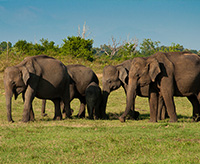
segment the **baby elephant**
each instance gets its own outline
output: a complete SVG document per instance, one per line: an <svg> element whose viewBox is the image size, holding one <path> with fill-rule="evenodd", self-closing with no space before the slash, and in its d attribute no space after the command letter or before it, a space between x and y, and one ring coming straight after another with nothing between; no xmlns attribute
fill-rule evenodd
<svg viewBox="0 0 200 164"><path fill-rule="evenodd" d="M95 119L98 119L102 117L101 111L100 111L101 109L100 104L101 106L102 97L102 93L100 88L99 85L94 82L90 83L86 89L85 94L87 107L89 118L90 119L94 119L94 116L92 115L95 115Z"/></svg>

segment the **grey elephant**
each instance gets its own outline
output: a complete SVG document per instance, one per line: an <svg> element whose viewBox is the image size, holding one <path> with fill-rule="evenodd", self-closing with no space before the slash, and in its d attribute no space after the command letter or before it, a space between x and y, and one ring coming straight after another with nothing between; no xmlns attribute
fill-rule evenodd
<svg viewBox="0 0 200 164"><path fill-rule="evenodd" d="M124 122L126 116L129 112L134 104L138 86L143 87L149 84L149 94L150 116L150 122L157 122L157 112L158 96L160 93L163 98L170 118L170 122L177 122L177 116L173 96L186 96L193 105L193 119L198 122L199 118L198 117L200 113L200 105L197 96L200 90L200 84L199 86L200 78L200 60L198 55L192 53L186 52L172 52L166 53L158 52L153 55L149 57L145 58L139 57L133 59L129 73L129 79L127 93L127 101L125 112L119 117L120 121Z"/></svg>
<svg viewBox="0 0 200 164"><path fill-rule="evenodd" d="M85 93L86 89L90 83L94 82L97 84L99 84L99 82L98 78L92 69L83 65L79 64L73 64L71 65L67 65L67 70L70 77L70 103L74 98L78 98L80 101L80 107L79 112L77 116L78 117L80 118L85 117L85 104L86 106ZM45 115L45 105L46 101L44 100L43 99L42 111L42 115ZM63 112L65 116L65 109Z"/></svg>
<svg viewBox="0 0 200 164"><path fill-rule="evenodd" d="M90 119L94 119L94 115L95 115L95 119L97 119L101 118L102 115L100 109L101 111L101 106L102 96L101 87L100 89L99 85L94 82L90 83L86 89L85 94L87 107L89 118Z"/></svg>
<svg viewBox="0 0 200 164"><path fill-rule="evenodd" d="M4 81L6 101L7 111L7 120L13 122L11 111L11 105L13 93L16 99L21 92L24 102L23 118L22 119L23 122L34 121L34 113L32 107L32 102L35 97L42 99L48 99L53 101L55 105L55 112L54 119L62 119L62 116L60 108L60 101L63 100L65 107L66 112L68 117L71 115L69 97L70 97L69 92L69 88L70 78L67 72L66 66L60 61L50 57L43 55L38 56L27 57L19 64L15 66L7 67L4 72Z"/></svg>
<svg viewBox="0 0 200 164"><path fill-rule="evenodd" d="M104 109L101 109L105 114L106 106L109 94L113 91L118 89L118 88L122 86L125 92L125 94L127 93L127 89L129 77L129 72L131 65L132 60L127 60L116 66L109 65L104 67L103 72L103 76L102 80L103 86L103 95L102 108ZM165 106L162 98L160 96L159 101L159 110L158 115L157 115L159 120L161 119L165 119L165 118L167 115ZM149 87L148 85L144 87L138 87L136 91L136 95L143 97L148 97L149 93ZM129 112L130 116L135 119L139 116L139 112L134 111L134 107L133 105L131 109Z"/></svg>

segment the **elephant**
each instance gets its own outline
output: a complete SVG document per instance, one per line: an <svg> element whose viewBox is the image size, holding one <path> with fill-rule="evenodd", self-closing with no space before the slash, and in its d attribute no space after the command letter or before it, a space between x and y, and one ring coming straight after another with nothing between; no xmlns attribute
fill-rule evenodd
<svg viewBox="0 0 200 164"><path fill-rule="evenodd" d="M99 81L98 78L92 69L83 65L79 64L74 64L70 65L67 65L67 70L70 77L70 86L69 84L70 92L70 103L74 98L78 98L80 101L80 107L79 112L77 116L78 117L80 118L85 117L85 104L86 106L85 93L86 89L91 82L95 82L98 86L99 85ZM43 99L42 106L42 115L45 115L45 105L46 101L44 100ZM65 114L65 109L63 112L64 116Z"/></svg>
<svg viewBox="0 0 200 164"><path fill-rule="evenodd" d="M102 81L103 87L103 91L102 112L103 110L105 114L106 112L106 106L109 94L113 91L118 89L118 88L122 86L125 92L125 94L127 93L127 89L129 77L129 72L131 65L132 60L127 60L116 66L109 65L104 67L103 70L103 76ZM159 101L159 110L158 119L165 119L165 118L167 115L165 106L162 98L160 96ZM136 93L139 96L144 97L148 97L149 91L149 86L144 86L146 87L138 87ZM139 112L134 111L134 106L133 106L129 113L131 117L135 118L136 120L139 115Z"/></svg>
<svg viewBox="0 0 200 164"><path fill-rule="evenodd" d="M126 103L126 107L125 111L119 118L121 122L124 122L126 115L130 112L131 108L135 103L135 99L137 92L137 87L142 88L149 85L149 94L150 116L150 122L157 122L157 116L158 96L161 95L164 100L170 120L170 122L177 122L177 116L173 96L187 97L192 104L193 108L193 118L195 121L199 121L198 117L200 113L200 104L198 100L197 96L200 90L200 84L199 86L200 78L200 59L198 55L188 52L170 52L166 53L162 52L158 52L153 55L145 58L137 57L133 59L129 73L129 78L127 92Z"/></svg>
<svg viewBox="0 0 200 164"><path fill-rule="evenodd" d="M17 65L6 68L4 72L4 82L5 92L7 111L7 118L9 122L15 122L12 118L11 111L11 105L13 94L17 100L18 95L22 93L22 97L24 102L24 107L22 120L23 122L34 121L34 114L32 106L32 102L35 97L42 99L47 99L52 100L55 106L55 112L54 119L62 119L62 116L60 108L60 101L63 100L67 116L70 117L71 115L69 98L70 96L69 92L69 88L70 78L65 65L60 61L48 56L44 55L37 55L39 56L26 57L22 62Z"/></svg>
<svg viewBox="0 0 200 164"><path fill-rule="evenodd" d="M97 119L101 118L102 115L100 109L101 109L100 105L101 105L102 98L102 94L101 89L98 84L94 83L96 82L91 82L93 83L90 83L86 89L85 94L86 101L87 107L89 118L90 119L94 119L93 114L95 115L95 119Z"/></svg>

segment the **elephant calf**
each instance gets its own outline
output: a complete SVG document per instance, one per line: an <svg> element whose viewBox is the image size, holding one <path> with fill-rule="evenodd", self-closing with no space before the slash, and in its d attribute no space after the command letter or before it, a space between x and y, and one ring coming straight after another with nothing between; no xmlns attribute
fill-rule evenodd
<svg viewBox="0 0 200 164"><path fill-rule="evenodd" d="M86 89L85 94L87 107L89 118L89 119L93 119L93 114L95 115L95 119L99 119L101 117L101 113L100 109L101 109L100 107L102 99L102 93L100 88L99 85L94 82L90 83Z"/></svg>

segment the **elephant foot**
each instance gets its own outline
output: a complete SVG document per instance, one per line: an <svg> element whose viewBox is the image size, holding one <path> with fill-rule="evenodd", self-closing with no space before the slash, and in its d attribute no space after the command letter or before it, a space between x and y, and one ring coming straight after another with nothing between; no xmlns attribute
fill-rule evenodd
<svg viewBox="0 0 200 164"><path fill-rule="evenodd" d="M22 122L26 123L30 121L29 119L24 119L23 117Z"/></svg>
<svg viewBox="0 0 200 164"><path fill-rule="evenodd" d="M197 117L196 120L196 122L199 122L200 121L200 117Z"/></svg>
<svg viewBox="0 0 200 164"><path fill-rule="evenodd" d="M62 117L60 116L56 116L52 119L55 120L62 120Z"/></svg>
<svg viewBox="0 0 200 164"><path fill-rule="evenodd" d="M109 115L105 114L103 117L104 120L108 120L109 119Z"/></svg>
<svg viewBox="0 0 200 164"><path fill-rule="evenodd" d="M33 118L31 118L30 121L34 122L36 120Z"/></svg>
<svg viewBox="0 0 200 164"><path fill-rule="evenodd" d="M149 122L152 123L156 123L157 121L158 120L150 119Z"/></svg>
<svg viewBox="0 0 200 164"><path fill-rule="evenodd" d="M79 118L85 118L85 115L81 114L82 115L77 114L76 117Z"/></svg>
<svg viewBox="0 0 200 164"><path fill-rule="evenodd" d="M198 117L193 117L193 121L195 122L199 122L200 120L200 116L196 116Z"/></svg>
<svg viewBox="0 0 200 164"><path fill-rule="evenodd" d="M93 120L95 119L92 117L88 117L88 119Z"/></svg>
<svg viewBox="0 0 200 164"><path fill-rule="evenodd" d="M22 122L24 122L25 123L30 121L30 117L24 116L23 115Z"/></svg>
<svg viewBox="0 0 200 164"><path fill-rule="evenodd" d="M120 122L124 123L125 121L125 117L121 117L121 115L119 118Z"/></svg>
<svg viewBox="0 0 200 164"><path fill-rule="evenodd" d="M95 121L96 120L99 120L101 118L97 116L94 116Z"/></svg>
<svg viewBox="0 0 200 164"><path fill-rule="evenodd" d="M136 111L130 111L129 114L131 119L136 120L138 120L140 113Z"/></svg>
<svg viewBox="0 0 200 164"><path fill-rule="evenodd" d="M45 113L40 114L43 116L41 117L46 117L48 115Z"/></svg>
<svg viewBox="0 0 200 164"><path fill-rule="evenodd" d="M135 110L133 118L136 120L138 120L140 113L136 111Z"/></svg>
<svg viewBox="0 0 200 164"><path fill-rule="evenodd" d="M177 122L177 118L175 119L170 119L169 121L170 123L174 123Z"/></svg>
<svg viewBox="0 0 200 164"><path fill-rule="evenodd" d="M9 119L8 122L13 123L14 123L14 120L13 119Z"/></svg>

